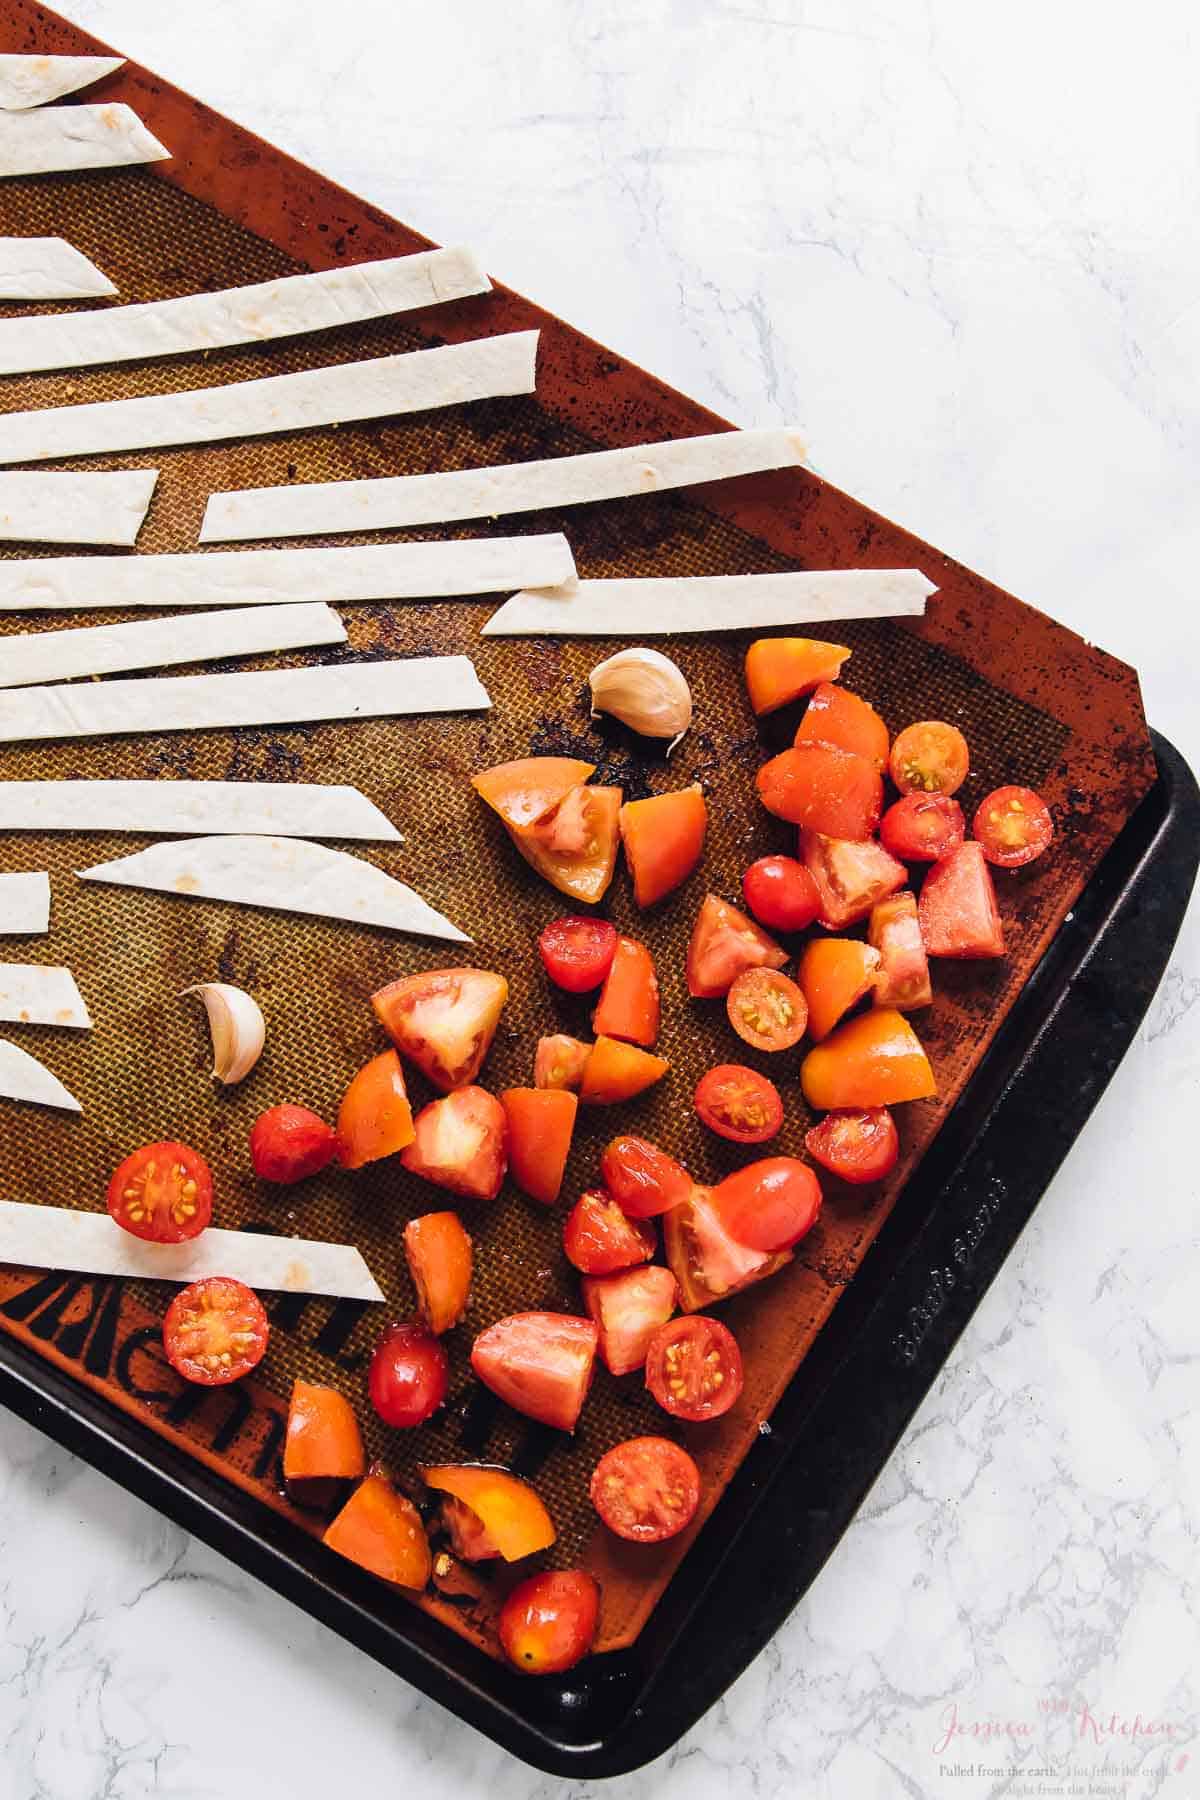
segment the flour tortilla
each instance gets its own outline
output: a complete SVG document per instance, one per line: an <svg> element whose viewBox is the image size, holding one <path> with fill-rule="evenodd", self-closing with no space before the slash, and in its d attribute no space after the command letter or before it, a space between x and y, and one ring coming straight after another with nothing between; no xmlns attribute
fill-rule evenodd
<svg viewBox="0 0 1200 1800"><path fill-rule="evenodd" d="M41 106L91 85L124 65L121 57L0 54L0 109L18 111Z"/></svg>
<svg viewBox="0 0 1200 1800"><path fill-rule="evenodd" d="M26 936L43 935L49 930L51 895L49 875L44 870L0 874L0 935Z"/></svg>
<svg viewBox="0 0 1200 1800"><path fill-rule="evenodd" d="M108 297L118 293L115 284L89 259L64 239L56 237L2 237L0 241L0 300L23 301ZM36 319L3 322L24 324L42 322ZM97 317L93 315L62 315L58 317Z"/></svg>
<svg viewBox="0 0 1200 1800"><path fill-rule="evenodd" d="M79 871L79 879L330 918L466 943L472 941L410 888L364 860L302 839L246 836L222 836L159 844L127 857Z"/></svg>
<svg viewBox="0 0 1200 1800"><path fill-rule="evenodd" d="M0 689L111 673L239 657L309 646L345 643L348 634L338 614L325 604L298 604L201 612L150 620L0 637Z"/></svg>
<svg viewBox="0 0 1200 1800"><path fill-rule="evenodd" d="M87 312L23 317L0 321L0 374L83 367L278 339L374 319L490 290L490 282L467 250L450 248L299 275L234 289Z"/></svg>
<svg viewBox="0 0 1200 1800"><path fill-rule="evenodd" d="M135 1238L107 1214L5 1200L0 1203L0 1261L26 1266L98 1275L153 1279L185 1284L210 1275L230 1276L255 1289L318 1294L375 1303L386 1299L357 1247L211 1226L194 1239L178 1244L159 1244Z"/></svg>
<svg viewBox="0 0 1200 1800"><path fill-rule="evenodd" d="M246 834L386 842L401 842L401 833L371 801L353 787L332 784L205 781L166 779L153 780L0 781L0 831L140 833L168 835ZM5 930L5 882L46 880L46 911L49 907L48 877L0 876L0 930Z"/></svg>
<svg viewBox="0 0 1200 1800"><path fill-rule="evenodd" d="M102 473L62 472L0 472L0 541L18 541L34 543L133 545L149 507L157 479L156 468Z"/></svg>
<svg viewBox="0 0 1200 1800"><path fill-rule="evenodd" d="M66 1088L44 1065L14 1044L6 1040L0 1040L0 1097L79 1113L83 1109ZM9 1240L0 1226L0 1258L8 1256ZM32 1212L42 1208L30 1208Z"/></svg>
<svg viewBox="0 0 1200 1800"><path fill-rule="evenodd" d="M327 548L272 549L148 555L126 558L80 556L0 560L0 611L65 610L112 607L259 605L303 601L352 602L469 596L517 589L567 586L575 580L575 565L568 541L560 532L526 536ZM32 479L68 479L35 475Z"/></svg>
<svg viewBox="0 0 1200 1800"><path fill-rule="evenodd" d="M920 616L936 586L916 570L841 570L732 576L585 580L549 591L520 591L499 609L481 629L484 636L594 635L639 637L762 628L897 616Z"/></svg>
<svg viewBox="0 0 1200 1800"><path fill-rule="evenodd" d="M474 470L240 490L214 494L209 499L200 536L202 542L282 537L402 527L486 517L587 503L692 485L802 463L805 454L798 433L787 429L737 431Z"/></svg>
<svg viewBox="0 0 1200 1800"><path fill-rule="evenodd" d="M12 741L282 724L489 708L491 703L468 657L444 656L244 673L210 674L34 687L0 692L0 741Z"/></svg>
<svg viewBox="0 0 1200 1800"><path fill-rule="evenodd" d="M189 391L0 414L0 464L123 451L152 446L201 443L313 428L348 421L379 418L534 390L537 330Z"/></svg>
<svg viewBox="0 0 1200 1800"><path fill-rule="evenodd" d="M0 177L26 176L55 172L71 172L131 165L167 159L172 155L147 129L134 111L126 105L112 103L43 108L26 112L0 112Z"/></svg>
<svg viewBox="0 0 1200 1800"><path fill-rule="evenodd" d="M66 967L0 962L0 1022L30 1024L77 1029L91 1029L92 1021L73 977Z"/></svg>

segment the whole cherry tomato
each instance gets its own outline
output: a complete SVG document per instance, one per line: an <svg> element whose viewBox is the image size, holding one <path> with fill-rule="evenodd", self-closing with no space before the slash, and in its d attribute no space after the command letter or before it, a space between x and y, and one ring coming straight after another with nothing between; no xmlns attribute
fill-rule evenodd
<svg viewBox="0 0 1200 1800"><path fill-rule="evenodd" d="M368 1374L368 1390L373 1406L384 1423L404 1429L422 1424L443 1404L448 1387L449 1367L446 1353L438 1338L424 1325L396 1322L387 1328L376 1344Z"/></svg>
<svg viewBox="0 0 1200 1800"><path fill-rule="evenodd" d="M260 1179L277 1184L290 1184L314 1175L326 1167L337 1155L338 1141L336 1132L315 1113L298 1105L280 1104L263 1113L255 1123L250 1136L251 1163Z"/></svg>
<svg viewBox="0 0 1200 1800"><path fill-rule="evenodd" d="M541 1675L564 1672L574 1666L588 1652L595 1637L599 1614L600 1589L592 1576L580 1570L547 1570L531 1576L513 1589L502 1607L497 1624L501 1646L511 1664L524 1673Z"/></svg>
<svg viewBox="0 0 1200 1800"><path fill-rule="evenodd" d="M742 883L744 897L754 918L769 929L790 932L803 930L815 920L820 910L820 894L812 877L802 863L787 855L775 854L759 858L746 869Z"/></svg>
<svg viewBox="0 0 1200 1800"><path fill-rule="evenodd" d="M625 1212L635 1219L651 1218L668 1211L689 1195L693 1184L685 1169L666 1153L647 1141L633 1136L618 1136L606 1146L601 1159L601 1173L605 1186Z"/></svg>

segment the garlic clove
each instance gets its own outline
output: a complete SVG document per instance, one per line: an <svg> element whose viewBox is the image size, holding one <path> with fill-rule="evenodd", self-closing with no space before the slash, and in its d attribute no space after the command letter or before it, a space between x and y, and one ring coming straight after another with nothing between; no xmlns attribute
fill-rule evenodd
<svg viewBox="0 0 1200 1800"><path fill-rule="evenodd" d="M202 983L184 990L180 997L194 994L200 997L206 1009L214 1056L213 1077L224 1085L236 1085L254 1068L262 1053L265 1040L265 1020L257 1001L243 989L224 983Z"/></svg>
<svg viewBox="0 0 1200 1800"><path fill-rule="evenodd" d="M671 739L668 755L689 728L694 709L690 687L680 668L661 652L647 647L633 647L619 652L599 663L588 676L592 697L592 717L607 712L643 736Z"/></svg>

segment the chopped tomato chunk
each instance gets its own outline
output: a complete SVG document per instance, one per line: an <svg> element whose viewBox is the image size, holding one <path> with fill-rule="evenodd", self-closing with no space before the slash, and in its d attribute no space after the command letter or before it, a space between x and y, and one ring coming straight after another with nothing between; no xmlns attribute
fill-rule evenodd
<svg viewBox="0 0 1200 1800"><path fill-rule="evenodd" d="M791 1252L785 1251L772 1255L744 1246L732 1237L715 1210L712 1190L694 1187L688 1199L663 1215L664 1248L669 1266L677 1279L680 1309L690 1314L771 1275L791 1260Z"/></svg>
<svg viewBox="0 0 1200 1800"><path fill-rule="evenodd" d="M872 910L868 928L868 942L880 953L873 997L876 1006L892 1006L905 1013L931 1004L933 998L928 962L919 924L917 902L910 891L904 890L878 903Z"/></svg>
<svg viewBox="0 0 1200 1800"><path fill-rule="evenodd" d="M819 742L804 742L772 758L758 771L757 786L761 801L772 814L824 835L858 842L870 838L880 820L883 798L882 778L875 764L864 757Z"/></svg>
<svg viewBox="0 0 1200 1800"><path fill-rule="evenodd" d="M1003 931L991 875L981 845L970 839L930 868L922 887L918 909L920 932L928 955L952 958L999 958L1005 954Z"/></svg>
<svg viewBox="0 0 1200 1800"><path fill-rule="evenodd" d="M613 1104L631 1099L661 1079L670 1066L666 1060L635 1045L601 1035L592 1047L584 1067L580 1087L580 1099L585 1104Z"/></svg>
<svg viewBox="0 0 1200 1800"><path fill-rule="evenodd" d="M575 1316L546 1312L529 1312L506 1317L479 1334L471 1351L472 1369L483 1383L516 1410L561 1430L573 1431L590 1385L599 1333L595 1322Z"/></svg>
<svg viewBox="0 0 1200 1800"><path fill-rule="evenodd" d="M574 758L548 756L525 758L495 766L474 776L471 785L509 828L519 829L534 823L560 803L571 789L587 781L596 765Z"/></svg>
<svg viewBox="0 0 1200 1800"><path fill-rule="evenodd" d="M953 794L961 787L969 772L969 750L966 740L957 728L943 721L923 721L907 727L899 733L892 746L889 763L892 780L902 794L915 792Z"/></svg>
<svg viewBox="0 0 1200 1800"><path fill-rule="evenodd" d="M356 1479L364 1473L365 1459L362 1439L355 1413L347 1399L336 1389L298 1379L294 1382L288 1416L283 1461L284 1474L286 1481Z"/></svg>
<svg viewBox="0 0 1200 1800"><path fill-rule="evenodd" d="M581 1285L585 1307L599 1327L599 1352L611 1374L620 1377L644 1365L648 1345L660 1326L672 1317L676 1306L676 1281L669 1269L654 1265L602 1276L584 1276Z"/></svg>
<svg viewBox="0 0 1200 1800"><path fill-rule="evenodd" d="M473 1084L492 1041L509 991L506 979L490 971L470 968L432 970L399 979L371 995L373 1009L398 1050L424 1073L434 1087L443 1092Z"/></svg>
<svg viewBox="0 0 1200 1800"><path fill-rule="evenodd" d="M460 1088L423 1108L414 1121L414 1141L401 1152L401 1162L411 1172L457 1194L481 1200L494 1200L500 1191L506 1169L508 1128L504 1110L497 1099L480 1087Z"/></svg>
<svg viewBox="0 0 1200 1800"><path fill-rule="evenodd" d="M842 666L852 653L848 647L800 637L758 639L747 649L745 673L751 705L758 716L772 711L815 689L820 683L835 681Z"/></svg>
<svg viewBox="0 0 1200 1800"><path fill-rule="evenodd" d="M521 855L552 887L576 900L589 903L600 901L613 879L619 842L619 816L623 794L619 788L580 785L571 789L559 804L537 821L509 834Z"/></svg>
<svg viewBox="0 0 1200 1800"><path fill-rule="evenodd" d="M973 829L988 863L1009 869L1025 866L1041 855L1052 841L1054 833L1052 817L1046 804L1035 791L1021 786L1005 786L987 795L974 815Z"/></svg>
<svg viewBox="0 0 1200 1800"><path fill-rule="evenodd" d="M884 1106L830 1112L806 1134L805 1145L811 1157L831 1173L850 1184L860 1185L880 1180L892 1170L898 1160L899 1138L893 1118Z"/></svg>
<svg viewBox="0 0 1200 1800"><path fill-rule="evenodd" d="M613 1037L651 1048L657 1038L660 1019L659 984L650 951L642 944L626 936L618 936L614 956L592 1019L597 1036Z"/></svg>
<svg viewBox="0 0 1200 1800"><path fill-rule="evenodd" d="M692 932L687 954L687 982L689 993L696 998L725 997L735 978L744 970L756 967L780 968L787 962L787 953L765 932L743 913L711 892L704 899Z"/></svg>
<svg viewBox="0 0 1200 1800"><path fill-rule="evenodd" d="M502 1091L500 1101L507 1119L509 1173L522 1192L543 1204L552 1205L558 1200L573 1133L578 1102L573 1092L553 1089L523 1088Z"/></svg>
<svg viewBox="0 0 1200 1800"><path fill-rule="evenodd" d="M399 1057L393 1049L380 1054L359 1071L348 1088L339 1109L337 1132L339 1160L344 1168L356 1169L401 1151L413 1141L414 1127Z"/></svg>
<svg viewBox="0 0 1200 1800"><path fill-rule="evenodd" d="M417 1296L419 1313L427 1328L436 1335L446 1332L458 1323L466 1310L473 1272L473 1248L471 1239L455 1212L444 1211L420 1216L406 1224L403 1236L404 1251Z"/></svg>
<svg viewBox="0 0 1200 1800"><path fill-rule="evenodd" d="M801 1066L801 1084L806 1100L815 1110L870 1109L933 1096L937 1089L930 1063L907 1019L895 1009L880 1007L840 1024L830 1037L810 1051Z"/></svg>
<svg viewBox="0 0 1200 1800"><path fill-rule="evenodd" d="M652 905L682 884L697 866L703 853L707 824L707 807L702 788L697 784L679 791L623 804L620 815L620 833L633 884L636 904L642 908Z"/></svg>
<svg viewBox="0 0 1200 1800"><path fill-rule="evenodd" d="M614 1273L651 1260L657 1243L653 1225L629 1216L605 1190L588 1190L579 1199L568 1215L564 1225L564 1251L569 1261L583 1273L598 1275Z"/></svg>
<svg viewBox="0 0 1200 1800"><path fill-rule="evenodd" d="M531 1485L503 1469L481 1465L435 1465L421 1470L426 1485L453 1498L475 1514L499 1556L510 1563L552 1546L557 1536L547 1509Z"/></svg>
<svg viewBox="0 0 1200 1800"><path fill-rule="evenodd" d="M385 1580L415 1591L424 1588L430 1577L432 1561L423 1524L413 1503L396 1491L381 1473L368 1474L324 1533L324 1543L339 1554Z"/></svg>
<svg viewBox="0 0 1200 1800"><path fill-rule="evenodd" d="M873 707L858 695L839 685L823 682L814 690L794 741L796 745L814 743L829 745L866 758L881 772L887 768L890 740L887 726Z"/></svg>
<svg viewBox="0 0 1200 1800"><path fill-rule="evenodd" d="M534 1086L542 1089L579 1089L584 1069L594 1046L561 1033L539 1038L535 1057L534 1074Z"/></svg>
<svg viewBox="0 0 1200 1800"><path fill-rule="evenodd" d="M250 1151L252 1166L259 1179L278 1184L290 1184L307 1178L323 1170L337 1156L337 1134L318 1115L306 1108L290 1104L281 1104L269 1109L258 1118L250 1134Z"/></svg>
<svg viewBox="0 0 1200 1800"><path fill-rule="evenodd" d="M820 922L829 929L840 930L866 916L877 901L906 884L907 873L903 865L875 842L853 842L801 830L799 837L800 856L817 887L820 898Z"/></svg>
<svg viewBox="0 0 1200 1800"><path fill-rule="evenodd" d="M879 952L861 941L834 937L814 940L806 946L799 963L798 978L808 1005L809 1032L816 1042L824 1039L847 1011L871 991L875 984L880 964Z"/></svg>

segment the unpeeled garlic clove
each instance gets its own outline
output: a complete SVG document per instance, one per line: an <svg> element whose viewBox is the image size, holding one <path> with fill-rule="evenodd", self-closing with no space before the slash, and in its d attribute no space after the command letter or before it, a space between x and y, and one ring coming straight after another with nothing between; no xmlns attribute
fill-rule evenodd
<svg viewBox="0 0 1200 1800"><path fill-rule="evenodd" d="M184 990L180 997L194 994L200 997L206 1009L214 1056L213 1077L224 1085L236 1085L252 1070L261 1056L265 1040L265 1021L259 1005L249 993L233 985L224 983L202 983Z"/></svg>
<svg viewBox="0 0 1200 1800"><path fill-rule="evenodd" d="M635 647L618 652L597 665L588 677L592 696L592 716L607 712L640 734L655 738L669 738L671 750L691 725L693 707L689 684L677 665L659 651L645 647Z"/></svg>

